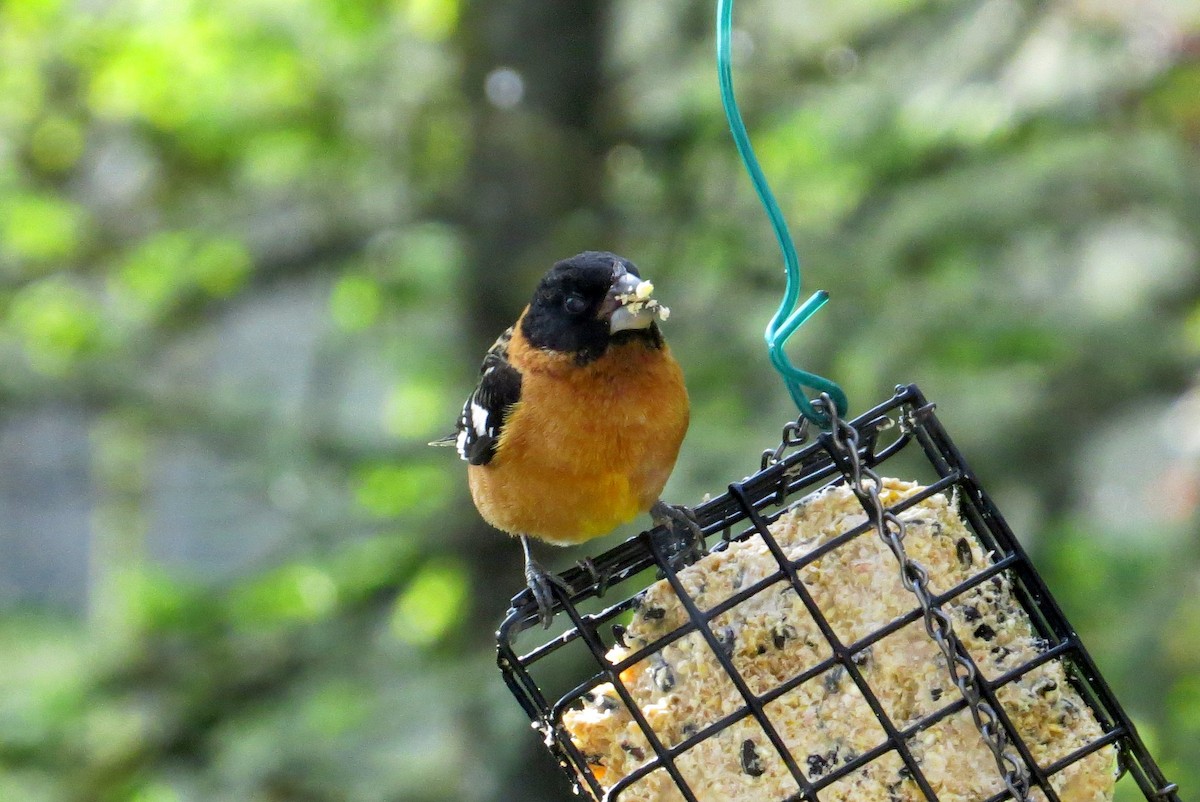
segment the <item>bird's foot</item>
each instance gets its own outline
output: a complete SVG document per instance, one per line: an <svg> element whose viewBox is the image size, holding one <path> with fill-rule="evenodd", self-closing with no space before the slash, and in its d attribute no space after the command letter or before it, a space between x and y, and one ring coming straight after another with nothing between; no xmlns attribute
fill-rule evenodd
<svg viewBox="0 0 1200 802"><path fill-rule="evenodd" d="M694 512L690 507L668 504L660 500L654 504L650 511L651 518L655 526L665 526L665 537L660 541L662 552L673 571L678 571L702 558L706 554L704 536Z"/></svg>
<svg viewBox="0 0 1200 802"><path fill-rule="evenodd" d="M589 556L577 561L577 566L588 574L592 582L592 586L597 597L603 597L608 588L610 582L612 578L612 573L598 568L593 560Z"/></svg>
<svg viewBox="0 0 1200 802"><path fill-rule="evenodd" d="M554 587L568 595L572 592L572 588L559 576L544 569L531 555L527 538L521 537L525 553L525 576L527 585L533 596L537 608L538 618L544 629L549 629L553 621Z"/></svg>

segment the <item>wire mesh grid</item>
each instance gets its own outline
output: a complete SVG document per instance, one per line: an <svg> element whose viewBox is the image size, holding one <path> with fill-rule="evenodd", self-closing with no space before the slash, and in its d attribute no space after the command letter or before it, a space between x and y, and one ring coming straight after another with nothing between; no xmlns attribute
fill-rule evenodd
<svg viewBox="0 0 1200 802"><path fill-rule="evenodd" d="M851 468L827 433L806 444L790 424L779 449L764 453L763 468L694 510L714 553L757 534L778 563L775 573L702 610L680 579L678 559L660 530L646 531L562 576L573 592L556 591L555 620L566 629L551 635L537 628L536 608L528 591L517 596L497 634L499 666L508 685L578 790L598 800L619 800L652 772L665 773L676 797L692 802L706 802L705 787L693 787L679 765L682 755L744 720L756 721L798 789L786 799L816 802L825 790L877 760L890 759L920 791L916 798L940 802L913 747L914 739L968 708L968 699L947 692L940 707L912 721L894 721L874 688L861 656L878 643L922 619L919 606L850 642L839 637L801 578L802 569L859 537L878 537L871 518L794 560L785 555L768 527L797 500L821 488L851 482ZM1147 800L1179 800L1176 787L1164 777L1081 642L1006 523L972 473L917 387L899 386L893 398L848 423L857 435L857 451L863 466L922 470L930 477L921 491L887 507L896 515L938 494L953 493L959 514L991 559L966 579L932 597L938 609L1004 574L1038 638L1038 654L977 683L980 702L995 710L1001 734L1033 797L1063 802L1050 778L1107 746L1115 749L1118 769ZM740 673L714 622L743 602L783 581L791 586L828 643L823 659L769 688L751 687ZM701 638L738 694L739 708L691 730L671 744L651 725L628 684L628 671L688 636ZM766 710L770 704L807 682L836 669L851 680L886 736L874 747L832 762L820 756L793 754ZM1051 661L1060 661L1070 684L1093 713L1100 735L1040 765L1002 704L1006 687ZM612 783L578 747L564 724L564 716L609 683L649 749L638 749L640 765ZM642 602L644 586L658 576L667 581L687 616L682 625L611 660L614 643L625 645L623 623ZM1015 796L1011 784L986 800L995 802Z"/></svg>

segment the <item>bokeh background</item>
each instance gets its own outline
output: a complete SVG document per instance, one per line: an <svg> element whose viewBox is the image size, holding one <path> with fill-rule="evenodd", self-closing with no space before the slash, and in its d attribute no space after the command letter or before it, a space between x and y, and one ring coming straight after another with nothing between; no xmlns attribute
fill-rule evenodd
<svg viewBox="0 0 1200 802"><path fill-rule="evenodd" d="M781 258L725 130L714 81L712 4L666 0L11 0L0 4L0 800L550 802L569 793L494 669L492 632L521 583L519 548L480 522L465 492L463 464L425 442L449 430L482 355L553 260L586 248L614 249L637 262L675 312L665 329L689 377L695 420L667 497L691 503L752 471L794 410L767 361L760 335L782 292ZM828 288L833 300L795 339L796 363L842 382L857 413L917 381L1022 538L1170 777L1200 794L1200 4L1193 0L741 0L736 11L735 77L750 130L797 238L811 288ZM565 568L587 552L544 550L549 565Z"/></svg>

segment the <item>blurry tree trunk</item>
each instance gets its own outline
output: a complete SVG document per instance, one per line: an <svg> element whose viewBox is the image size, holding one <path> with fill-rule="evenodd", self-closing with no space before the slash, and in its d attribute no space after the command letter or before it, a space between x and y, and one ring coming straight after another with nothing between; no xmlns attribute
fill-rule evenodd
<svg viewBox="0 0 1200 802"><path fill-rule="evenodd" d="M466 4L460 26L466 96L471 104L472 154L460 213L466 234L468 268L461 289L467 301L470 348L480 357L496 336L514 321L540 275L555 260L581 249L604 247L598 225L600 168L603 146L599 116L607 3L602 0L482 0ZM471 636L489 639L513 594L523 586L522 559L517 543L471 516L476 523L463 535L477 589ZM528 802L563 798L564 785L551 758L532 736L495 799ZM527 730L510 737L528 736Z"/></svg>
<svg viewBox="0 0 1200 802"><path fill-rule="evenodd" d="M472 151L461 211L467 237L467 268L462 289L467 302L471 349L480 357L496 336L514 321L539 277L555 260L587 247L602 247L602 236L591 221L598 219L600 168L603 146L598 112L607 3L596 0L487 0L467 4L460 27L461 51L465 54L464 91L472 106ZM467 533L481 596L476 599L484 619L481 631L490 633L513 592L522 586L521 557L515 542L480 523L477 532ZM487 83L505 68L520 77L521 101L507 108L488 99ZM501 93L513 98L513 74L503 73L508 80ZM578 234L581 219L589 237Z"/></svg>

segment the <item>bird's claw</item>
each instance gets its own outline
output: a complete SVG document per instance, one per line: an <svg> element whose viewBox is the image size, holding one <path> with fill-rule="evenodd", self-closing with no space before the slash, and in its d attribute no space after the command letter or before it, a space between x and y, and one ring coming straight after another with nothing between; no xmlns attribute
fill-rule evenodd
<svg viewBox="0 0 1200 802"><path fill-rule="evenodd" d="M537 608L538 618L544 629L549 629L553 621L554 587L569 595L573 589L559 576L542 568L535 560L528 559L525 564L525 576L528 587L532 594Z"/></svg>
<svg viewBox="0 0 1200 802"><path fill-rule="evenodd" d="M603 597L609 586L612 576L611 571L601 570L589 556L577 561L577 566L588 574L591 580L591 586L597 597Z"/></svg>
<svg viewBox="0 0 1200 802"><path fill-rule="evenodd" d="M667 535L662 542L662 551L673 571L677 571L696 562L706 554L704 536L694 512L691 508L681 505L674 505L659 501L651 508L650 512L654 526L665 526Z"/></svg>

